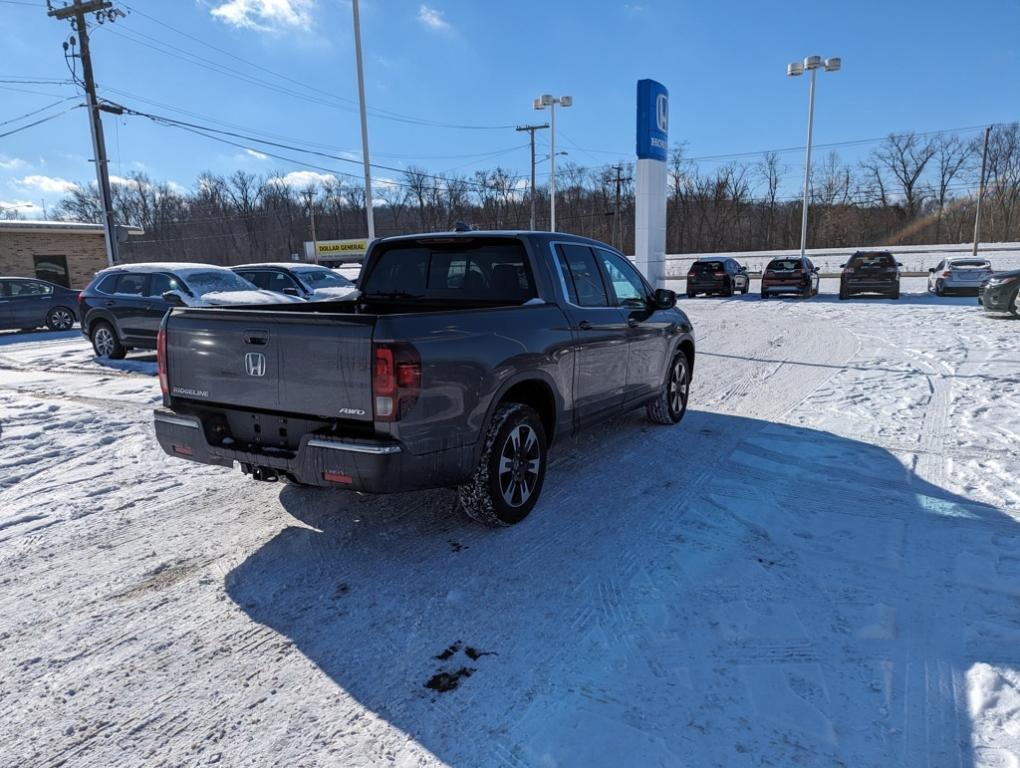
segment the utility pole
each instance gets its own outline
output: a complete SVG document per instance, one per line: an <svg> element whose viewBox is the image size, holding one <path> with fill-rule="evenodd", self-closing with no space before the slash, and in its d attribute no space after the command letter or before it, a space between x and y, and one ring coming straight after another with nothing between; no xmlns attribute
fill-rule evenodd
<svg viewBox="0 0 1020 768"><path fill-rule="evenodd" d="M612 245L622 251L622 249L617 244L618 223L619 218L621 199L621 191L622 183L632 181L631 177L622 178L623 166L618 164L612 168L616 171L615 184L615 201L612 226L612 237L611 241Z"/></svg>
<svg viewBox="0 0 1020 768"><path fill-rule="evenodd" d="M112 266L118 262L118 246L114 218L112 194L109 177L107 156L99 103L96 94L93 70L90 52L90 43L86 14L95 14L97 22L112 21L124 13L113 8L113 3L108 0L74 0L73 4L56 8L48 1L48 16L61 20L70 20L72 28L77 34L79 40L87 107L89 116L98 187L104 216L104 226L106 250L108 265ZM73 35L69 45L74 46ZM65 42L65 52L68 46Z"/></svg>
<svg viewBox="0 0 1020 768"><path fill-rule="evenodd" d="M543 129L549 129L549 123L545 123L540 125L531 125L517 126L516 132L528 131L530 135L530 155L531 159L530 172L530 223L529 227L531 231L536 231L536 165L535 142L535 131Z"/></svg>
<svg viewBox="0 0 1020 768"><path fill-rule="evenodd" d="M306 199L309 211L311 236L313 248L313 259L315 264L319 264L319 256L317 246L316 219L315 216L315 192L313 188L306 191Z"/></svg>
<svg viewBox="0 0 1020 768"><path fill-rule="evenodd" d="M374 216L367 121L367 111L365 95L360 22L359 0L353 0L352 4L359 100L362 141L368 241L375 239Z"/></svg>
<svg viewBox="0 0 1020 768"><path fill-rule="evenodd" d="M972 251L972 256L977 257L980 235L980 223L982 200L984 191L988 146L992 126L987 126L984 133L981 169L980 173L978 197L977 199L974 232L974 239Z"/></svg>

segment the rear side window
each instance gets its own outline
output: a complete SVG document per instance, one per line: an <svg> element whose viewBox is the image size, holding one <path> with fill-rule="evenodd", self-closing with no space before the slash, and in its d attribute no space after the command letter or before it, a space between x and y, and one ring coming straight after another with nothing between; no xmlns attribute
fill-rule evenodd
<svg viewBox="0 0 1020 768"><path fill-rule="evenodd" d="M52 293L52 287L44 283L29 281L10 281L8 285L9 287L9 295L14 296L35 296L44 295Z"/></svg>
<svg viewBox="0 0 1020 768"><path fill-rule="evenodd" d="M569 300L575 305L589 307L608 307L610 303L606 289L591 249L585 246L565 244L556 247L559 262L567 288Z"/></svg>
<svg viewBox="0 0 1020 768"><path fill-rule="evenodd" d="M181 289L179 282L173 277L167 274L158 273L151 275L149 287L147 295L151 297L161 297L163 293L170 291L177 291Z"/></svg>
<svg viewBox="0 0 1020 768"><path fill-rule="evenodd" d="M794 271L802 268L802 262L798 259L777 259L769 262L767 269L771 271Z"/></svg>
<svg viewBox="0 0 1020 768"><path fill-rule="evenodd" d="M102 277L95 285L95 290L100 293L107 294L112 294L116 292L116 284L120 274L113 274Z"/></svg>
<svg viewBox="0 0 1020 768"><path fill-rule="evenodd" d="M388 248L379 256L361 288L363 298L404 298L442 299L521 303L537 296L524 247L518 242L473 240L466 238L448 242L400 243Z"/></svg>
<svg viewBox="0 0 1020 768"><path fill-rule="evenodd" d="M143 296L147 275L134 273L122 273L118 278L114 292L119 294Z"/></svg>

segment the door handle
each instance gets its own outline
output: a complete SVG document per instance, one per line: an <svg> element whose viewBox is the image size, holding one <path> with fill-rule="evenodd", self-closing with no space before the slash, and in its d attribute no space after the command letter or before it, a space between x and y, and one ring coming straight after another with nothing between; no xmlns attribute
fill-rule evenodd
<svg viewBox="0 0 1020 768"><path fill-rule="evenodd" d="M578 330L591 330L592 326L590 322L585 320L578 323Z"/></svg>
<svg viewBox="0 0 1020 768"><path fill-rule="evenodd" d="M244 332L243 339L246 344L259 346L267 344L269 336L269 331L256 331L250 330Z"/></svg>
<svg viewBox="0 0 1020 768"><path fill-rule="evenodd" d="M639 321L633 318L629 318L627 322L629 328L637 328L639 325Z"/></svg>

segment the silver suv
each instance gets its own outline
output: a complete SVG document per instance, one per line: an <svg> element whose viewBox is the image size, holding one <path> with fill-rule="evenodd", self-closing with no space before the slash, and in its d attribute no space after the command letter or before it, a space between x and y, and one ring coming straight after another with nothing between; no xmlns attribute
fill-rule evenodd
<svg viewBox="0 0 1020 768"><path fill-rule="evenodd" d="M929 269L928 286L928 291L940 296L945 295L950 292L972 291L977 293L982 283L992 275L991 263L985 259L969 257L957 257L943 260L935 267Z"/></svg>

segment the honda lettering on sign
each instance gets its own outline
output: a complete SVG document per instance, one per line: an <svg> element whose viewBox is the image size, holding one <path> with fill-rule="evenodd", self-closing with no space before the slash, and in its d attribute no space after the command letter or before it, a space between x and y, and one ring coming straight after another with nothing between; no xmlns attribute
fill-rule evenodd
<svg viewBox="0 0 1020 768"><path fill-rule="evenodd" d="M637 142L637 155L639 159L651 159L665 161L668 155L669 97L667 88L655 80L646 79L638 81Z"/></svg>

